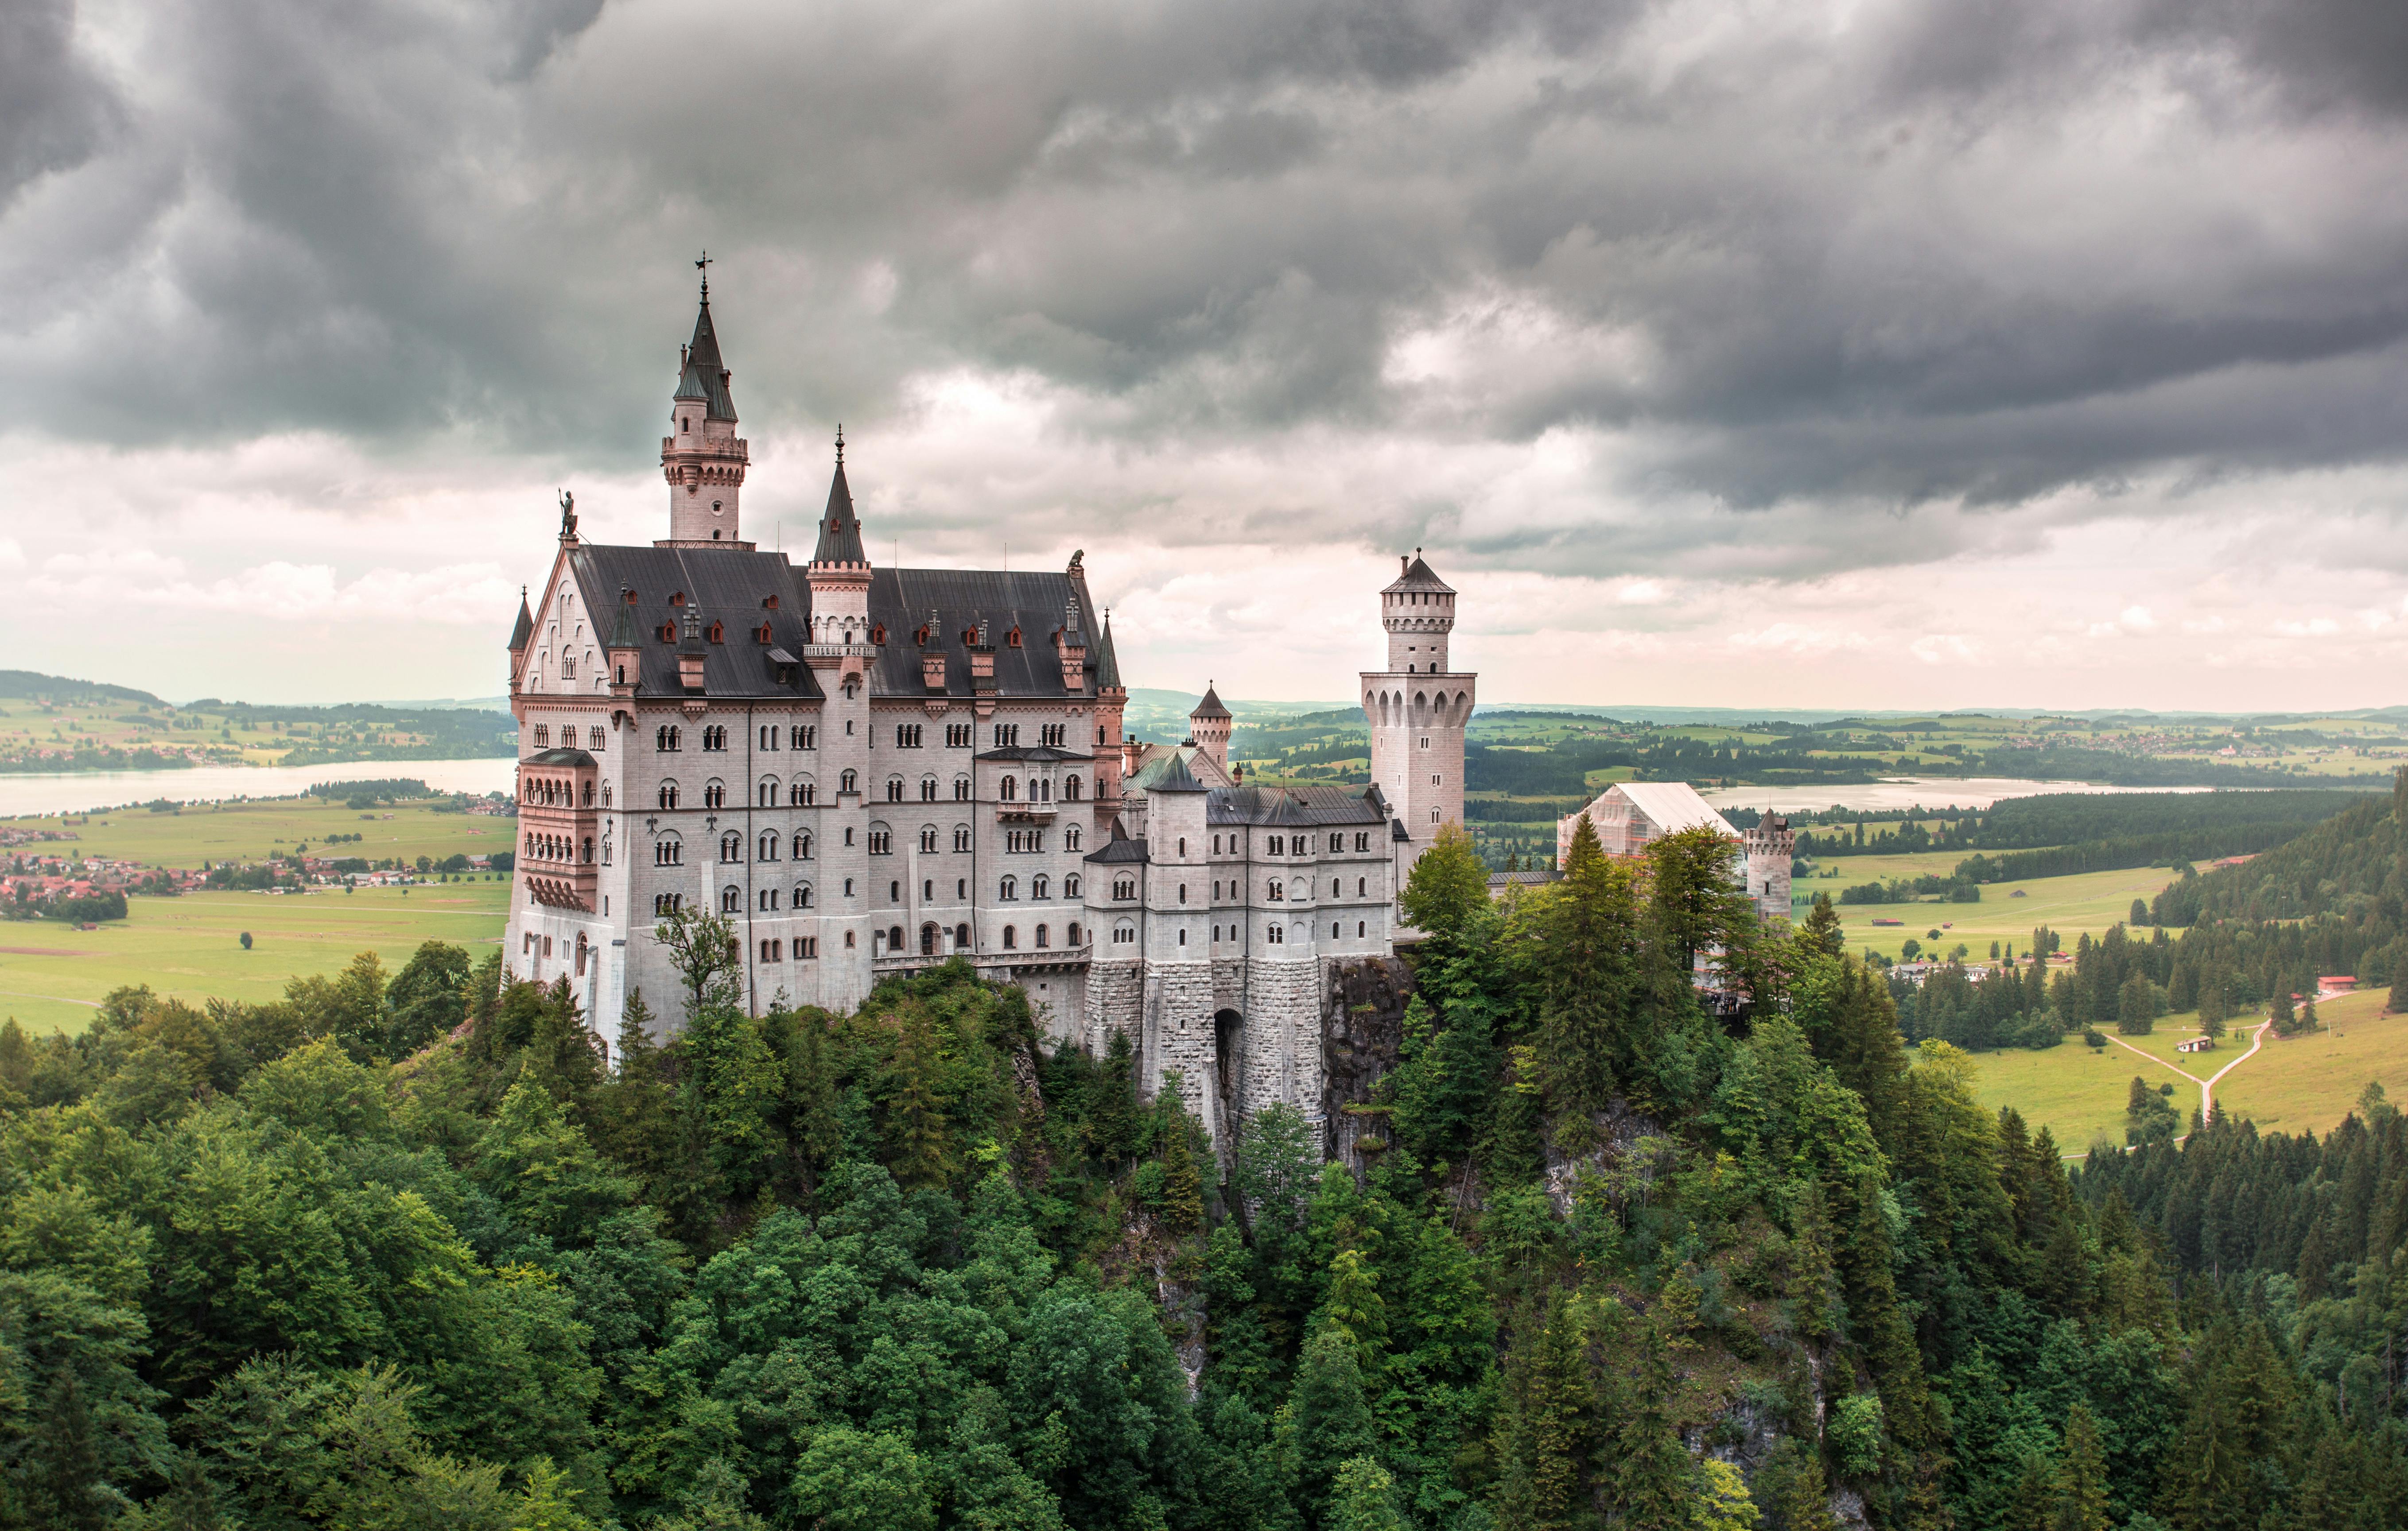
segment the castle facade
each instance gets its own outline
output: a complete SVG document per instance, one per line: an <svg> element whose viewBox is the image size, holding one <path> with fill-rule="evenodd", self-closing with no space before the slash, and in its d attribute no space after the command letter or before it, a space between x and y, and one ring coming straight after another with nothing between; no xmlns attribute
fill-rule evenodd
<svg viewBox="0 0 2408 1531"><path fill-rule="evenodd" d="M1115 1031L1131 1037L1149 1091L1172 1079L1216 1140L1235 1117L1278 1100L1322 1118L1321 1009L1339 965L1394 952L1402 880L1440 825L1462 818L1464 738L1477 680L1447 664L1455 594L1416 556L1380 595L1388 665L1361 676L1374 763L1372 786L1249 787L1228 765L1231 717L1209 687L1183 744L1141 746L1123 736L1125 688L1080 554L1059 572L881 568L869 560L846 476L841 440L811 559L801 565L742 538L739 501L749 465L705 288L662 442L669 535L647 547L588 543L565 498L557 554L509 637L510 696L520 733L519 842L505 960L523 979L566 980L599 1032L639 988L666 1024L683 992L656 923L680 907L711 910L735 927L745 1003L855 1007L881 979L964 956L986 978L1021 985L1051 1036L1103 1051Z"/></svg>

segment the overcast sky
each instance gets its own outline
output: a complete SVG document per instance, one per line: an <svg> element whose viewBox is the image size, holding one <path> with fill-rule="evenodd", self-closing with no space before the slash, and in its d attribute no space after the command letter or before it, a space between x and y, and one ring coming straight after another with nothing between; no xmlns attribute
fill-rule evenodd
<svg viewBox="0 0 2408 1531"><path fill-rule="evenodd" d="M575 489L589 537L649 541L667 529L657 456L701 247L748 438L747 533L804 543L840 419L872 556L911 565L1057 566L1082 548L1133 684L1340 699L1381 652L1374 593L1416 545L1464 594L1455 656L1490 701L1828 707L2022 706L2289 708L2408 702L2408 7L2392 0L1437 0L679 5L568 0L14 1L0 10L0 579L12 593L0 663L157 690L298 701L496 694L518 590L548 566L560 486Z"/></svg>

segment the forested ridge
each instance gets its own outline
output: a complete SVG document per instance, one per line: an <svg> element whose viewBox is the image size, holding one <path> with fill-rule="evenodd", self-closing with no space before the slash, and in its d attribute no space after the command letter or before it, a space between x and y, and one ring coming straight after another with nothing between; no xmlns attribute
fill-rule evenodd
<svg viewBox="0 0 2408 1531"><path fill-rule="evenodd" d="M2408 1134L2378 1098L2323 1142L2220 1123L2070 1171L2048 1136L1975 1104L1963 1054L1937 1039L1910 1052L1887 984L1843 953L1830 909L1760 932L1709 836L1669 837L1632 867L1577 841L1562 881L1492 906L1469 844L1452 831L1418 866L1405 899L1423 943L1397 1065L1362 1102L1361 1165L1329 1164L1297 1112L1256 1112L1224 1160L1167 1090L1142 1100L1125 1043L1101 1059L1047 1045L1024 995L953 966L883 985L854 1014L740 1009L715 920L672 924L685 992L648 997L680 1021L661 1046L635 1001L606 1069L569 998L433 944L390 980L370 957L261 1007L117 994L84 1034L36 1042L0 1027L0 1520L12 1526L1158 1528L1168 1531L1581 1531L1610 1526L1830 1531L1842 1524L2055 1531L2398 1526L2408 1514L2392 1282L2408 1232ZM1755 1000L1742 1015L1711 1014L1689 980L1698 952L1718 952Z"/></svg>

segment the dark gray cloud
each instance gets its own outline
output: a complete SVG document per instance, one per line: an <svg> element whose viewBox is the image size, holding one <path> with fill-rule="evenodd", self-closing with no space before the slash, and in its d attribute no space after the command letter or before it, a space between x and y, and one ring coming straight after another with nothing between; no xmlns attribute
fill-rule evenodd
<svg viewBox="0 0 2408 1531"><path fill-rule="evenodd" d="M1721 511L1617 532L1615 557L1646 562L1765 530L1798 573L1856 558L1885 516L1942 503L1967 543L2004 535L1984 520L2060 491L2394 463L2408 436L2407 8L2342 0L1967 0L1733 10L1703 4L1284 3L684 8L566 0L465 7L224 0L201 11L155 7L136 34L79 44L64 7L19 7L0 31L0 402L21 426L113 442L224 441L288 428L335 430L400 452L466 431L492 445L623 466L642 459L661 410L695 247L718 253L724 334L754 435L840 416L870 427L904 406L909 380L951 368L1031 376L1082 402L1057 426L1102 448L1228 450L1310 434L1484 444L1587 431L1609 442L1590 486L1600 506L1708 504ZM1443 527L1465 505L1443 486L1370 485L1371 506L1276 506L1267 517L1302 536ZM1497 562L1563 559L1579 526L1466 538Z"/></svg>

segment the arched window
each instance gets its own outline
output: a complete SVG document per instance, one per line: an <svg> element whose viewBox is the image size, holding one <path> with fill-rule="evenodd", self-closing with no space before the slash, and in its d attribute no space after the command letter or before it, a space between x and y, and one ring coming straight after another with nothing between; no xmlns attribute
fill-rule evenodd
<svg viewBox="0 0 2408 1531"><path fill-rule="evenodd" d="M666 781L658 788L658 807L665 810L673 810L679 807L680 789L675 781Z"/></svg>
<svg viewBox="0 0 2408 1531"><path fill-rule="evenodd" d="M939 782L933 775L923 778L920 783L920 800L924 802L936 802L939 798Z"/></svg>
<svg viewBox="0 0 2408 1531"><path fill-rule="evenodd" d="M741 890L732 884L723 888L720 903L721 912L732 914L740 912Z"/></svg>
<svg viewBox="0 0 2408 1531"><path fill-rule="evenodd" d="M873 824L868 831L867 851L871 855L886 855L892 853L892 830L883 824Z"/></svg>
<svg viewBox="0 0 2408 1531"><path fill-rule="evenodd" d="M583 839L581 843L582 853L581 860L586 864L591 865L594 860L594 840L589 837Z"/></svg>
<svg viewBox="0 0 2408 1531"><path fill-rule="evenodd" d="M956 825L953 832L953 848L956 852L968 851L972 847L971 829L967 825Z"/></svg>
<svg viewBox="0 0 2408 1531"><path fill-rule="evenodd" d="M1003 949L1009 951L1016 949L1016 927L1007 924L1001 930L1001 944Z"/></svg>
<svg viewBox="0 0 2408 1531"><path fill-rule="evenodd" d="M899 803L905 801L905 784L901 777L889 778L886 786L886 800L891 803Z"/></svg>
<svg viewBox="0 0 2408 1531"><path fill-rule="evenodd" d="M1066 945L1076 949L1081 943L1081 927L1075 921L1067 926L1066 938Z"/></svg>
<svg viewBox="0 0 2408 1531"><path fill-rule="evenodd" d="M582 783L581 790L581 806L589 808L594 806L595 783L590 780Z"/></svg>
<svg viewBox="0 0 2408 1531"><path fill-rule="evenodd" d="M778 859L779 835L772 829L760 835L756 848L756 859L765 862L773 862Z"/></svg>
<svg viewBox="0 0 2408 1531"><path fill-rule="evenodd" d="M741 861L741 836L732 830L722 835L719 860L723 863L736 863Z"/></svg>
<svg viewBox="0 0 2408 1531"><path fill-rule="evenodd" d="M1268 901L1282 901L1285 895L1283 883L1278 879L1271 879L1267 885L1266 897Z"/></svg>
<svg viewBox="0 0 2408 1531"><path fill-rule="evenodd" d="M919 835L920 850L924 853L935 853L938 849L938 832L933 825L923 827Z"/></svg>
<svg viewBox="0 0 2408 1531"><path fill-rule="evenodd" d="M1113 929L1111 938L1113 944L1133 944L1136 939L1136 932L1134 926L1128 923L1124 922L1117 924Z"/></svg>
<svg viewBox="0 0 2408 1531"><path fill-rule="evenodd" d="M1078 875L1073 874L1064 877L1063 896L1068 899L1075 899L1081 896L1081 880ZM1076 944L1074 937L1072 944Z"/></svg>
<svg viewBox="0 0 2408 1531"><path fill-rule="evenodd" d="M681 748L681 729L674 725L663 725L656 730L656 751L660 752L676 752Z"/></svg>
<svg viewBox="0 0 2408 1531"><path fill-rule="evenodd" d="M775 777L764 777L759 783L756 792L756 807L772 808L778 805L779 782Z"/></svg>
<svg viewBox="0 0 2408 1531"><path fill-rule="evenodd" d="M1015 778L1007 774L1001 779L999 786L999 796L1001 801L1011 802L1017 800L1017 783Z"/></svg>
<svg viewBox="0 0 2408 1531"><path fill-rule="evenodd" d="M674 835L655 842L655 866L669 866L681 865L681 842Z"/></svg>
<svg viewBox="0 0 2408 1531"><path fill-rule="evenodd" d="M920 928L920 953L924 956L937 956L940 934L939 927L933 923L924 923Z"/></svg>
<svg viewBox="0 0 2408 1531"><path fill-rule="evenodd" d="M846 769L840 773L839 794L855 794L857 790L857 773L852 769Z"/></svg>
<svg viewBox="0 0 2408 1531"><path fill-rule="evenodd" d="M756 896L756 909L761 911L775 911L779 907L779 891L772 887L766 887L758 890Z"/></svg>
<svg viewBox="0 0 2408 1531"><path fill-rule="evenodd" d="M1044 923L1039 923L1034 927L1033 937L1033 946L1038 949L1045 949L1049 947L1049 926Z"/></svg>
<svg viewBox="0 0 2408 1531"><path fill-rule="evenodd" d="M707 781L704 792L704 808L711 809L725 808L726 789L724 781L714 779Z"/></svg>
<svg viewBox="0 0 2408 1531"><path fill-rule="evenodd" d="M793 892L793 908L796 909L807 909L813 907L812 888L809 882L797 883Z"/></svg>
<svg viewBox="0 0 2408 1531"><path fill-rule="evenodd" d="M956 926L954 935L957 951L968 951L972 945L971 927L965 923Z"/></svg>
<svg viewBox="0 0 2408 1531"><path fill-rule="evenodd" d="M1045 875L1040 874L1031 877L1031 898L1041 902L1049 896L1050 880Z"/></svg>
<svg viewBox="0 0 2408 1531"><path fill-rule="evenodd" d="M794 859L799 861L811 859L812 851L812 836L808 832L797 831L793 837L790 849Z"/></svg>
<svg viewBox="0 0 2408 1531"><path fill-rule="evenodd" d="M953 783L953 801L970 801L972 794L972 784L968 776L957 776Z"/></svg>
<svg viewBox="0 0 2408 1531"><path fill-rule="evenodd" d="M1130 878L1122 878L1115 880L1112 890L1112 897L1117 900L1125 900L1135 897L1135 880Z"/></svg>
<svg viewBox="0 0 2408 1531"><path fill-rule="evenodd" d="M787 801L789 806L808 807L815 804L815 786L810 778L798 778L788 786Z"/></svg>
<svg viewBox="0 0 2408 1531"><path fill-rule="evenodd" d="M654 895L654 917L665 919L675 913L681 904L681 894L662 894Z"/></svg>
<svg viewBox="0 0 2408 1531"><path fill-rule="evenodd" d="M1072 802L1080 802L1082 795L1081 778L1074 774L1066 778L1064 784L1064 795L1066 800Z"/></svg>
<svg viewBox="0 0 2408 1531"><path fill-rule="evenodd" d="M1018 898L1018 882L1015 877L1007 876L1000 880L998 896L1001 901L1012 901Z"/></svg>

